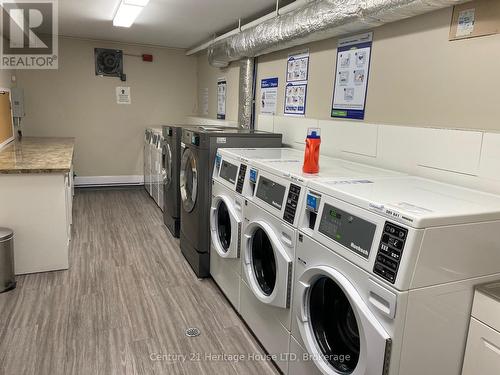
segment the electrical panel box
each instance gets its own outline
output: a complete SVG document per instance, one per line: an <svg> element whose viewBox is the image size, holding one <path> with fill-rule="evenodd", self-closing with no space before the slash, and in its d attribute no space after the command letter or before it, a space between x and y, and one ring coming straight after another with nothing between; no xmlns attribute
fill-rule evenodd
<svg viewBox="0 0 500 375"><path fill-rule="evenodd" d="M17 118L21 118L25 116L24 105L24 90L21 88L12 88L11 91L11 97L12 113L13 117Z"/></svg>

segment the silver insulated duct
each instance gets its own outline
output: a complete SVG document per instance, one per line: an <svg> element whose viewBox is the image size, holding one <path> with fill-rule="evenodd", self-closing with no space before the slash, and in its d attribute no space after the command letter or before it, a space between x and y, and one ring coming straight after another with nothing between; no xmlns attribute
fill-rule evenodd
<svg viewBox="0 0 500 375"><path fill-rule="evenodd" d="M230 62L249 57L253 57L319 40L368 30L381 25L426 13L438 9L465 2L464 0L312 0L303 6L292 11L261 23L215 43L208 47L208 57L211 65L219 67L226 67Z"/></svg>
<svg viewBox="0 0 500 375"><path fill-rule="evenodd" d="M248 129L251 128L252 121L254 78L254 58L246 58L240 61L239 86L239 97L238 120L239 127Z"/></svg>

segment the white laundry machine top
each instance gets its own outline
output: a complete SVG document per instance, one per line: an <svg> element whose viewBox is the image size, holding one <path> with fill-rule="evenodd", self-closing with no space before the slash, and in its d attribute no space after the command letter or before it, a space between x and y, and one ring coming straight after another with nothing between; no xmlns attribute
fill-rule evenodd
<svg viewBox="0 0 500 375"><path fill-rule="evenodd" d="M490 275L500 274L500 197L490 194L416 177L405 177L364 179L339 179L314 180L308 185L305 202L299 209L299 230L350 261L400 290L425 287Z"/></svg>
<svg viewBox="0 0 500 375"><path fill-rule="evenodd" d="M399 172L384 169L341 159L324 156L320 156L320 171L316 174L303 173L303 156L298 160L293 160L285 158L270 160L254 160L253 166L261 170L265 170L278 175L291 178L306 185L309 180L322 179L334 179L380 177L396 177L405 175Z"/></svg>
<svg viewBox="0 0 500 375"><path fill-rule="evenodd" d="M254 159L251 164L249 176L249 182L254 193L252 201L295 227L298 227L298 217L296 213L297 207L301 207L305 199L305 187L313 180L317 179L336 178L340 179L349 178L367 178L373 176L384 176L388 177L401 176L401 173L381 169L339 159L321 156L321 171L317 174L307 174L302 171L304 154L300 153L300 159L294 159L287 158L298 151L294 151L283 155L283 159Z"/></svg>
<svg viewBox="0 0 500 375"><path fill-rule="evenodd" d="M404 177L387 179L383 178L371 178L360 180L345 180L327 179L314 181L310 184L311 188L366 209L379 213L393 220L415 228L422 228L470 223L496 220L500 220L500 196L417 177Z"/></svg>
<svg viewBox="0 0 500 375"><path fill-rule="evenodd" d="M285 160L302 162L304 154L303 151L290 148L224 148L218 150L222 156L227 156L250 163L257 160Z"/></svg>

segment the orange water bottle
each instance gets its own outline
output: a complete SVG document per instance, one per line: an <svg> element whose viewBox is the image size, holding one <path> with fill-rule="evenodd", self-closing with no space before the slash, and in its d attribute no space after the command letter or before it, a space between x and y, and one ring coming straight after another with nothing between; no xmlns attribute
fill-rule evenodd
<svg viewBox="0 0 500 375"><path fill-rule="evenodd" d="M319 128L309 128L306 140L305 154L304 156L303 173L314 174L319 172L319 157L321 140Z"/></svg>

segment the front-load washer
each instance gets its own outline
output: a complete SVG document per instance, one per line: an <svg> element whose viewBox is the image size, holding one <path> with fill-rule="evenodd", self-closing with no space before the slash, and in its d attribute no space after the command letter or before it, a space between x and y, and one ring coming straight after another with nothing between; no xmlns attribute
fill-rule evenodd
<svg viewBox="0 0 500 375"><path fill-rule="evenodd" d="M223 149L217 151L213 173L212 202L210 221L211 242L210 259L210 274L236 310L240 310L241 255L241 235L244 205L244 199L251 195L249 179L249 169L252 160L284 158L288 160L295 160L298 151L284 148L249 149Z"/></svg>
<svg viewBox="0 0 500 375"><path fill-rule="evenodd" d="M163 126L163 135L164 139L162 151L162 168L164 207L164 223L172 235L177 238L179 237L180 225L180 189L179 184L180 166L181 150L182 126Z"/></svg>
<svg viewBox="0 0 500 375"><path fill-rule="evenodd" d="M164 211L164 188L166 176L166 167L164 155L164 151L165 141L163 135L163 130L161 135L160 133L158 142L157 151L159 160L158 167L158 196L157 203L161 210Z"/></svg>
<svg viewBox="0 0 500 375"><path fill-rule="evenodd" d="M321 172L313 175L302 173L303 151L289 150L282 160L254 159L250 168L249 177L251 195L247 199L245 210L244 234L242 242L242 276L240 308L242 316L267 351L271 354L282 371L286 373L288 346L290 335L292 316L291 312L293 264L295 257L295 248L299 218L296 209L304 204L306 185L314 179L355 177L364 178L371 176L384 176L388 177L401 176L400 173L333 158L321 157Z"/></svg>
<svg viewBox="0 0 500 375"><path fill-rule="evenodd" d="M151 144L152 133L151 129L147 128L144 135L143 150L144 182L144 186L147 192L151 195L151 148L150 144Z"/></svg>
<svg viewBox="0 0 500 375"><path fill-rule="evenodd" d="M210 260L210 274L235 309L239 312L240 306L241 242L244 202L243 191L248 182L248 164L221 153L219 148L216 157L212 185L212 200L210 212L210 233L211 237Z"/></svg>
<svg viewBox="0 0 500 375"><path fill-rule="evenodd" d="M295 263L292 332L290 347L289 375L325 374L366 374L413 375L427 373L449 375L460 375L474 286L500 278L500 200L498 196L415 177L315 181L309 184L306 200L299 210L300 220Z"/></svg>
<svg viewBox="0 0 500 375"><path fill-rule="evenodd" d="M219 147L229 148L246 146L261 148L281 146L282 135L278 134L245 129L229 128L214 129L198 128L184 128L182 138L183 149L182 153L180 179L181 203L181 220L180 243L181 251L195 273L200 278L210 276L210 262L209 253L211 245L210 228L210 213L212 197L212 177L216 153Z"/></svg>
<svg viewBox="0 0 500 375"><path fill-rule="evenodd" d="M159 201L159 178L161 166L161 138L162 128L152 128L152 140L150 145L151 159L151 196L157 205Z"/></svg>

